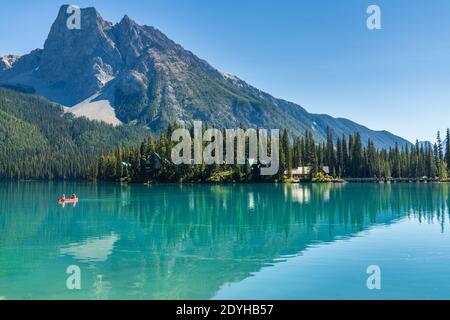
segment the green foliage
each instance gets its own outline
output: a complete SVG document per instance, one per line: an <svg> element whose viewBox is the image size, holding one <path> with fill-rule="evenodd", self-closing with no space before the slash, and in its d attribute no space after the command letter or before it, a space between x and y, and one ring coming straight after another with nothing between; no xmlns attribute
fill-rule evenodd
<svg viewBox="0 0 450 320"><path fill-rule="evenodd" d="M216 172L212 174L212 176L207 179L208 182L215 183L221 183L232 182L233 180L233 171L231 170L227 170L229 171L220 172Z"/></svg>
<svg viewBox="0 0 450 320"><path fill-rule="evenodd" d="M280 170L277 175L268 177L259 175L260 165L184 165L174 166L170 161L172 148L171 135L177 125L169 124L166 131L161 133L156 141L151 135L143 143L135 144L149 133L145 129L132 125L115 127L83 118L75 118L69 113L64 113L62 107L41 98L23 94L0 88L0 179L101 179L119 181L203 182L260 182L281 181L285 179L285 171L290 172L298 166L311 166L311 179L330 180L327 176L322 177L320 167L328 166L333 177L352 178L439 178L443 180L448 179L450 154L449 141L450 134L448 130L445 151L439 133L434 147L417 143L411 147L398 145L388 149L376 149L374 141L369 139L364 146L359 133L334 139L331 128L327 128L327 139L322 143L317 143L312 133L307 131L292 142L287 130L282 131L280 142ZM156 170L149 170L161 162Z"/></svg>
<svg viewBox="0 0 450 320"><path fill-rule="evenodd" d="M181 165L177 166L170 163L171 150L173 146L170 137L175 125L169 125L167 132L161 134L158 140L154 141L152 137L142 144L131 147L122 147L101 157L97 162L98 173L97 177L101 179L114 180L165 182L209 182L213 183L234 182L258 182L291 181L289 175L292 169L301 166L311 166L310 180L318 182L330 182L333 178L376 178L380 179L401 178L439 178L443 180L448 179L448 165L444 158L436 157L432 147L419 145L418 141L412 148L405 146L401 148L397 145L393 148L387 149L377 149L373 141L369 139L367 145L363 145L360 134L339 137L335 145L331 130L327 130L327 141L317 145L311 132L306 131L304 135L297 138L291 143L287 130L283 131L280 141L280 169L277 175L268 177L259 175L259 166L241 165L227 165L223 164L210 166L203 165ZM155 152L168 161L156 170L145 170L143 164L150 160L151 156ZM320 168L324 166L328 166L330 170L330 175L325 175ZM226 140L223 148L226 150Z"/></svg>
<svg viewBox="0 0 450 320"><path fill-rule="evenodd" d="M328 183L332 181L332 178L329 176L321 172L318 172L312 179L313 182Z"/></svg>
<svg viewBox="0 0 450 320"><path fill-rule="evenodd" d="M445 161L447 164L447 172L449 177L450 175L450 129L447 129L446 140L446 146Z"/></svg>
<svg viewBox="0 0 450 320"><path fill-rule="evenodd" d="M64 113L62 107L52 103L42 98L23 94L0 88L0 179L78 179L87 178L94 159L118 146L134 144L147 134L147 130L133 126L124 126L116 127L84 118L74 118L72 114Z"/></svg>

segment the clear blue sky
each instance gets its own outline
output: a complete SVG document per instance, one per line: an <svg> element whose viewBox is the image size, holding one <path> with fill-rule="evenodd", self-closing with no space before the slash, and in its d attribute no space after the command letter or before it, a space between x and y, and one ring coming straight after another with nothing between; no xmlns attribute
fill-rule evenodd
<svg viewBox="0 0 450 320"><path fill-rule="evenodd" d="M419 0L372 1L360 0L244 0L138 0L116 1L109 0L87 1L79 0L73 3L82 7L95 6L107 20L117 22L125 13L141 24L152 25L220 70L234 74L253 85L274 95L300 104L311 112L349 118L374 129L385 129L411 140L420 139L434 140L436 131L450 127L450 0L423 1ZM17 0L2 1L0 15L0 55L8 53L24 54L37 47L41 48L62 1L51 0L41 1ZM382 30L372 32L366 28L366 9L369 4L378 4L382 11Z"/></svg>

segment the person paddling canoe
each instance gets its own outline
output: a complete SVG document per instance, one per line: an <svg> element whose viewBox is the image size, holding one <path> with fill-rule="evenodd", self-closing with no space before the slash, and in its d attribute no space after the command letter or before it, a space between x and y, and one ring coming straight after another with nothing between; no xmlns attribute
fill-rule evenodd
<svg viewBox="0 0 450 320"><path fill-rule="evenodd" d="M78 199L76 195L75 194L71 194L73 195L69 198L66 198L64 194L63 194L61 198L58 199L58 203L63 204L68 203L72 203L74 204L78 202Z"/></svg>

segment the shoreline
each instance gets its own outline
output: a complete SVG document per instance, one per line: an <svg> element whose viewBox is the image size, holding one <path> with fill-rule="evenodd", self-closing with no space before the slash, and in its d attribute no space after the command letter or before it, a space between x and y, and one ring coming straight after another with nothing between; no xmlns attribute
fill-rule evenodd
<svg viewBox="0 0 450 320"><path fill-rule="evenodd" d="M353 184L375 183L382 184L386 183L389 184L393 183L398 184L415 184L450 183L449 179L444 180L434 179L419 179L397 178L386 179L364 178L350 178L342 179L338 178L334 178L326 181L318 180L284 181L262 182L193 182L159 182L161 181L153 182L151 181L142 183L146 185L171 184L193 184L216 185L224 185L267 184L344 184L348 183ZM120 182L118 183L131 184L142 184L141 182Z"/></svg>
<svg viewBox="0 0 450 320"><path fill-rule="evenodd" d="M450 183L450 179L410 178L330 178L328 179L307 179L295 180L289 179L282 181L257 181L239 182L235 181L223 182L193 181L125 181L103 180L77 179L66 179L68 180L60 179L49 180L39 179L2 179L0 182L19 182L23 183L40 182L71 182L94 183L134 184L154 185L161 184L194 184L217 185L242 184L323 184L330 183L334 184L357 183L402 183L407 184L414 183L418 184L437 183Z"/></svg>
<svg viewBox="0 0 450 320"><path fill-rule="evenodd" d="M434 178L436 179L424 178L371 178L344 178L345 182L352 183L361 183L365 182L380 183L446 183L450 182L450 180L448 179L440 179Z"/></svg>

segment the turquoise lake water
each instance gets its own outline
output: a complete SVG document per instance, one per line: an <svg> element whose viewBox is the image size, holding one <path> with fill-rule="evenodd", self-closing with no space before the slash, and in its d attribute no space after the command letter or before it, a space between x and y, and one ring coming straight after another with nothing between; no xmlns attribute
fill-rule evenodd
<svg viewBox="0 0 450 320"><path fill-rule="evenodd" d="M5 183L0 183L0 299L450 299L450 237L449 228L450 184L432 184L260 185L158 185L154 186L76 183ZM68 266L77 265L81 271L81 290L69 290L66 285ZM380 267L381 290L369 290L367 286L367 268L372 265ZM81 199L77 205L58 206L56 199L62 192L69 196L74 191Z"/></svg>

